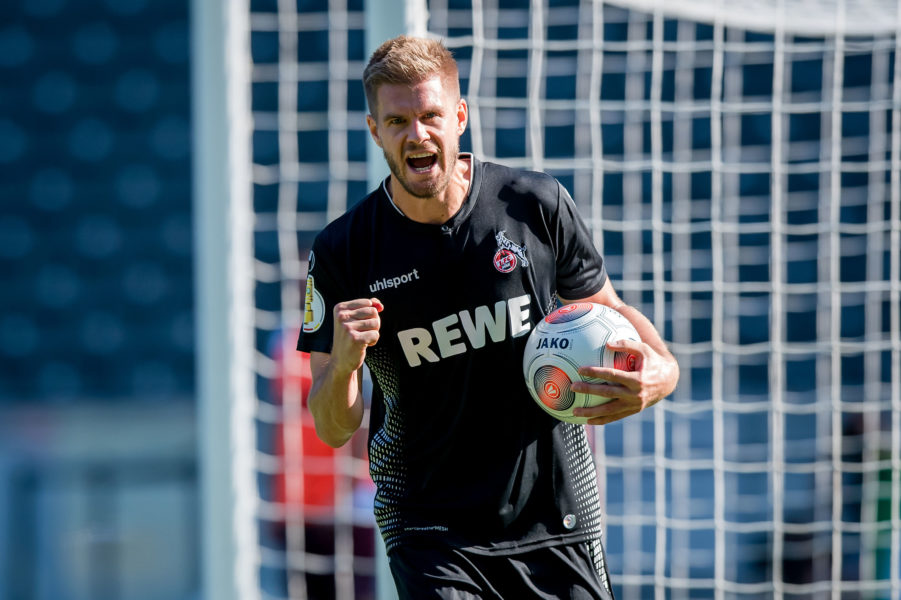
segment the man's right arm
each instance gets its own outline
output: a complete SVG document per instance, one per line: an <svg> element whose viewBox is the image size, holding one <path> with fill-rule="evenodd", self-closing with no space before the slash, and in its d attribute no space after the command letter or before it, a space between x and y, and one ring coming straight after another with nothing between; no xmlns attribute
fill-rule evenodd
<svg viewBox="0 0 901 600"><path fill-rule="evenodd" d="M333 310L334 324L333 344L331 353L311 352L312 385L308 401L318 437L331 447L339 447L346 443L361 425L364 412L362 392L362 368L367 348L378 342L380 323L379 313L383 308L381 302L375 298L346 301L336 304Z"/></svg>
<svg viewBox="0 0 901 600"><path fill-rule="evenodd" d="M310 364L312 376L312 385L308 401L309 406L314 418L315 426L318 437L332 447L339 447L346 443L361 425L363 416L362 379L362 369L353 370L349 373L342 373L337 370L331 360L331 353L312 352L310 356Z"/></svg>

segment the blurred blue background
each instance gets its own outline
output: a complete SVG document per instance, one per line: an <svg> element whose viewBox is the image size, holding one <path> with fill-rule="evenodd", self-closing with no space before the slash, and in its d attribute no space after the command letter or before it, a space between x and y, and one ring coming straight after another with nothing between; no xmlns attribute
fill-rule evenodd
<svg viewBox="0 0 901 600"><path fill-rule="evenodd" d="M194 389L188 2L175 0L7 0L0 11L0 419L0 599L175 599L195 597L199 588Z"/></svg>

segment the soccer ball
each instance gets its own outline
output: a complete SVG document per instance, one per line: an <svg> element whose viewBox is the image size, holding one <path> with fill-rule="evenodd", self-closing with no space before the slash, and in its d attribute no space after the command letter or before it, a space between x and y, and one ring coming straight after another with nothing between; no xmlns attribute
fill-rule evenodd
<svg viewBox="0 0 901 600"><path fill-rule="evenodd" d="M580 302L562 306L551 313L535 327L529 336L523 358L523 373L529 393L540 407L559 420L582 424L587 422L587 418L573 416L573 408L597 406L610 400L599 396L573 392L570 384L575 381L599 382L603 380L578 375L578 368L584 366L602 366L631 371L635 368L636 356L623 352L614 352L606 348L606 343L623 339L641 341L637 331L621 313L604 305L587 302Z"/></svg>

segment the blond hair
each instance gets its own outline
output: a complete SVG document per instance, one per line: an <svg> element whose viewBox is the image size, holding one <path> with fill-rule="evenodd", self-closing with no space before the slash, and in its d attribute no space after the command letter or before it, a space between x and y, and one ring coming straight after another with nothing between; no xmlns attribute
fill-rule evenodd
<svg viewBox="0 0 901 600"><path fill-rule="evenodd" d="M370 112L375 114L378 88L385 84L415 84L437 75L442 75L446 91L456 94L454 100L460 100L459 74L457 64L452 54L442 42L437 40L405 36L402 35L384 42L372 55L363 73L363 84Z"/></svg>

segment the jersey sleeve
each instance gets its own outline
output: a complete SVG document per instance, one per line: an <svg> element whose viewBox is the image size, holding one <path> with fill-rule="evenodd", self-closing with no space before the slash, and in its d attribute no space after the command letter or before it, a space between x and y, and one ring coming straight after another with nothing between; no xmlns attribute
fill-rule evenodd
<svg viewBox="0 0 901 600"><path fill-rule="evenodd" d="M557 182L558 194L557 209L554 221L555 228L554 233L556 245L557 292L559 296L568 300L576 300L590 296L599 291L607 281L607 273L603 259L595 247L589 230L570 195L563 185Z"/></svg>
<svg viewBox="0 0 901 600"><path fill-rule="evenodd" d="M297 345L297 349L304 352L321 352L330 353L333 339L333 308L340 294L339 283L327 246L322 242L320 234L315 240L310 255L304 297L304 318Z"/></svg>

